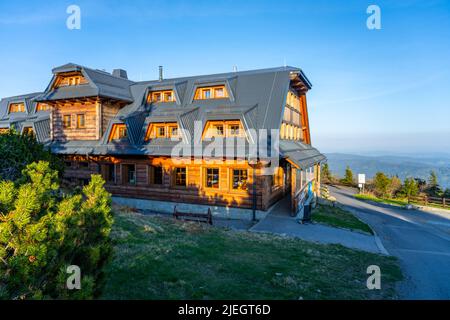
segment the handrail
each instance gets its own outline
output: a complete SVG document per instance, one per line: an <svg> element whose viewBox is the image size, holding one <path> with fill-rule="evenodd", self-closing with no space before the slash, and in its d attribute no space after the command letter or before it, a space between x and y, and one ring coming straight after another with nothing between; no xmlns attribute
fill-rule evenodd
<svg viewBox="0 0 450 320"><path fill-rule="evenodd" d="M300 193L304 191L304 190L309 184L310 183L316 180L315 178L314 178L310 180L302 186L302 188L297 191L294 196L295 197L297 197Z"/></svg>

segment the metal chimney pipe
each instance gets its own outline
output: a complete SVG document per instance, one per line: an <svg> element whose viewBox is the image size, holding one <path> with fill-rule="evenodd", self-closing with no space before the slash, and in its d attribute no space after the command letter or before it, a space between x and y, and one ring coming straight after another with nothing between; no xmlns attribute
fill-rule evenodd
<svg viewBox="0 0 450 320"><path fill-rule="evenodd" d="M159 81L163 81L163 66L159 66Z"/></svg>

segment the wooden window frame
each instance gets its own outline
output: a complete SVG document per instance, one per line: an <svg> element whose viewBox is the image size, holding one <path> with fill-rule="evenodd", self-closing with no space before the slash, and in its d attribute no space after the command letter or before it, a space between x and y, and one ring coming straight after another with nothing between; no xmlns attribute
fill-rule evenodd
<svg viewBox="0 0 450 320"><path fill-rule="evenodd" d="M160 92L153 92L152 95L152 102L157 103L161 102L162 100L162 93Z"/></svg>
<svg viewBox="0 0 450 320"><path fill-rule="evenodd" d="M76 128L79 129L85 129L86 127L86 114L84 113L80 113L76 115ZM83 119L83 124L81 127L80 123L80 120L81 116Z"/></svg>
<svg viewBox="0 0 450 320"><path fill-rule="evenodd" d="M176 102L175 90L156 90L158 91L153 91L149 92L147 100L150 103L171 103ZM171 99L170 100L166 98L169 93L171 97ZM159 95L160 99L160 100L155 99Z"/></svg>
<svg viewBox="0 0 450 320"><path fill-rule="evenodd" d="M127 124L118 123L120 124L113 124L108 140L108 142L110 142L116 140L121 140L127 138L128 138L128 129L126 125ZM125 133L125 135L121 135L121 133L122 129Z"/></svg>
<svg viewBox="0 0 450 320"><path fill-rule="evenodd" d="M136 186L137 184L137 165L134 163L121 163L120 171L121 175L121 184L123 185L132 186ZM129 180L130 174L129 176L129 171L127 172L126 179L128 181L125 181L124 167L125 168L130 166L134 166L134 183L130 183Z"/></svg>
<svg viewBox="0 0 450 320"><path fill-rule="evenodd" d="M62 117L63 128L66 129L70 129L72 126L72 115L70 114L63 114ZM67 116L68 118L68 124L65 120Z"/></svg>
<svg viewBox="0 0 450 320"><path fill-rule="evenodd" d="M216 137L225 137L226 135L226 129L224 123L212 123L210 126L210 130L214 130L209 132L209 135ZM211 132L215 132L213 133L211 135ZM219 129L220 128L222 129Z"/></svg>
<svg viewBox="0 0 450 320"><path fill-rule="evenodd" d="M148 141L154 139L162 139L181 138L180 130L179 126L177 122L158 122L154 123L150 123L146 134L145 141ZM176 136L172 136L171 132L171 128L172 129L176 127L178 131L178 133ZM157 130L161 128L164 128L164 135L159 134L159 130Z"/></svg>
<svg viewBox="0 0 450 320"><path fill-rule="evenodd" d="M174 94L173 91L165 91L163 94L163 102L173 102L174 98ZM167 99L167 95L170 94L170 99Z"/></svg>
<svg viewBox="0 0 450 320"><path fill-rule="evenodd" d="M203 168L204 172L203 184L205 189L210 190L219 190L220 188L220 167L205 167L207 168ZM214 186L209 187L208 184L208 175L210 175L208 172L208 170L217 170L218 179L217 183L217 187L212 187ZM213 172L212 174L214 174Z"/></svg>
<svg viewBox="0 0 450 320"><path fill-rule="evenodd" d="M212 94L213 90L212 88L204 88L200 89L200 99L206 100L211 99L213 99L214 95Z"/></svg>
<svg viewBox="0 0 450 320"><path fill-rule="evenodd" d="M168 138L179 138L180 136L178 124L168 124L167 127L167 132ZM176 129L177 131L177 133L176 134L172 134L172 129Z"/></svg>
<svg viewBox="0 0 450 320"><path fill-rule="evenodd" d="M102 177L105 181L106 184L116 184L116 165L113 163L101 163L100 166L101 173ZM110 168L112 168L112 174L111 176Z"/></svg>
<svg viewBox="0 0 450 320"><path fill-rule="evenodd" d="M197 87L195 92L194 95L194 100L202 100L221 99L225 99L229 98L228 89L227 91L226 85L215 85L213 86L207 86ZM216 92L219 88L223 90L223 95L218 97L217 95L216 97ZM209 97L205 97L205 92L209 92L210 96Z"/></svg>
<svg viewBox="0 0 450 320"><path fill-rule="evenodd" d="M32 126L26 126L22 128L22 134L31 135L35 136L35 134L34 130Z"/></svg>
<svg viewBox="0 0 450 320"><path fill-rule="evenodd" d="M164 125L155 125L155 137L158 138L166 138L167 136L166 126ZM163 133L162 135L161 133L161 128Z"/></svg>
<svg viewBox="0 0 450 320"><path fill-rule="evenodd" d="M217 137L221 138L238 137L245 137L245 133L244 128L240 120L225 120L221 121L214 120L210 121L207 121L204 131L202 135L202 140L207 139L215 138ZM212 127L215 126L220 126L220 124L223 128L223 134L219 135L214 132L212 132ZM239 127L239 133L238 135L234 134L231 134L231 131L230 126L235 126L238 125Z"/></svg>
<svg viewBox="0 0 450 320"><path fill-rule="evenodd" d="M50 110L50 105L45 103L39 103L41 102L37 103L36 108L36 112L46 111Z"/></svg>
<svg viewBox="0 0 450 320"><path fill-rule="evenodd" d="M10 103L8 109L9 113L24 113L25 111L25 104L22 102L13 102L15 103Z"/></svg>
<svg viewBox="0 0 450 320"><path fill-rule="evenodd" d="M226 127L226 137L245 137L243 127L240 121L232 120L234 121L225 121ZM239 128L239 134L231 134L231 130L230 127L233 126L238 126Z"/></svg>
<svg viewBox="0 0 450 320"><path fill-rule="evenodd" d="M225 90L226 92L225 86L217 86L219 87L214 87L213 89L214 95L214 99L221 99L225 97ZM218 90L222 90L222 95L220 96L217 95L217 91L220 91Z"/></svg>
<svg viewBox="0 0 450 320"><path fill-rule="evenodd" d="M58 77L53 87L54 88L62 87L77 86L87 84L88 82L85 77L81 74L77 73L73 73L71 74L62 74L58 75Z"/></svg>
<svg viewBox="0 0 450 320"><path fill-rule="evenodd" d="M174 167L172 170L172 187L175 188L180 188L184 189L188 187L188 168L186 167ZM177 169L184 169L185 171L185 185L177 185Z"/></svg>
<svg viewBox="0 0 450 320"><path fill-rule="evenodd" d="M230 168L230 190L234 192L248 192L249 188L249 170L246 168ZM234 171L245 171L246 173L246 181L247 181L245 189L234 188Z"/></svg>
<svg viewBox="0 0 450 320"><path fill-rule="evenodd" d="M148 184L151 186L164 186L164 179L165 175L163 166L161 165L148 165L149 170L148 173L149 175L148 180L149 178ZM161 170L161 183L155 183L155 170L156 168L160 168Z"/></svg>
<svg viewBox="0 0 450 320"><path fill-rule="evenodd" d="M118 132L118 139L122 139L127 137L128 135L127 131L127 127L125 126L121 126L117 128Z"/></svg>

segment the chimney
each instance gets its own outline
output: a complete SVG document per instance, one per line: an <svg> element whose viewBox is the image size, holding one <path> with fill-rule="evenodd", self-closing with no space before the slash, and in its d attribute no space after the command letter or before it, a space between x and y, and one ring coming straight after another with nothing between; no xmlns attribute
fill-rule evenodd
<svg viewBox="0 0 450 320"><path fill-rule="evenodd" d="M163 81L163 66L159 66L159 81Z"/></svg>
<svg viewBox="0 0 450 320"><path fill-rule="evenodd" d="M127 71L122 69L114 69L112 73L112 75L119 78L128 79L127 75Z"/></svg>

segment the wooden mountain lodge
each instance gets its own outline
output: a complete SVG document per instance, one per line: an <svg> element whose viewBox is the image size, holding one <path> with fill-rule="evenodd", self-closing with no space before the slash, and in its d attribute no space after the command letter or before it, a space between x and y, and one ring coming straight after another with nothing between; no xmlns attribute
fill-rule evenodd
<svg viewBox="0 0 450 320"><path fill-rule="evenodd" d="M291 196L292 213L297 213L309 197L320 190L320 164L326 159L311 144L306 94L312 86L300 68L286 67L169 79L163 79L161 69L159 80L136 82L128 79L126 71L118 69L110 73L70 63L53 69L53 77L44 92L30 94L2 99L0 103L0 133L12 128L23 133L34 134L37 139L63 158L66 165L64 177L68 184L87 184L92 173L100 173L106 182L106 189L119 199L146 199L150 207L155 203L172 205L178 203L266 211L276 202L286 196ZM267 132L267 146L250 132ZM276 142L276 152L260 152ZM250 156L250 149L257 144L259 150L254 156ZM233 152L229 155L228 146L233 146ZM220 139L223 145L214 148ZM181 150L174 156L174 149Z"/></svg>

